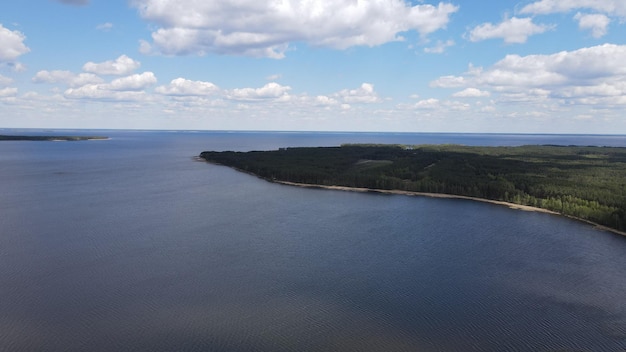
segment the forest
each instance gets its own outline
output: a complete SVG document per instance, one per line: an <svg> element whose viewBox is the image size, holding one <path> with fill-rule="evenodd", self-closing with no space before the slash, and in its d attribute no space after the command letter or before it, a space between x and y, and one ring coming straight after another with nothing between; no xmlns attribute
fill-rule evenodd
<svg viewBox="0 0 626 352"><path fill-rule="evenodd" d="M450 194L488 199L538 207L602 225L620 231L626 231L626 148L609 147L536 145L511 147L483 147L452 145L385 145L347 144L339 147L311 147L283 148L271 151L231 152L202 152L199 156L209 162L229 166L271 181L285 181L308 184Z"/></svg>

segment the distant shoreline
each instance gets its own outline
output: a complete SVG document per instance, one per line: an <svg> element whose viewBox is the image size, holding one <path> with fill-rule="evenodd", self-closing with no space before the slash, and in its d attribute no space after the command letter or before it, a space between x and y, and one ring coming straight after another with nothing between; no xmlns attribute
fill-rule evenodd
<svg viewBox="0 0 626 352"><path fill-rule="evenodd" d="M76 141L99 140L108 140L111 138L104 136L57 136L35 135L0 135L0 141Z"/></svg>
<svg viewBox="0 0 626 352"><path fill-rule="evenodd" d="M462 199L481 202L498 205L505 206L512 209L536 212L562 216L588 224L600 230L609 232L626 237L626 233L618 230L607 227L591 221L579 218L542 208L489 199L458 195L438 193L419 192L398 190L375 189L343 186L335 186L312 184L308 184L276 180L272 180L261 178L267 181L274 183L305 188L314 188L332 190L346 191L367 193L370 192L395 195L418 196L433 198L458 199ZM255 174L247 173L253 175Z"/></svg>

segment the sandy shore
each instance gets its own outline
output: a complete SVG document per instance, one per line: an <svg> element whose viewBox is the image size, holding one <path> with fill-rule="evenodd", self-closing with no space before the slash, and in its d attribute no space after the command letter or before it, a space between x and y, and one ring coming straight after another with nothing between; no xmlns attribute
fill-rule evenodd
<svg viewBox="0 0 626 352"><path fill-rule="evenodd" d="M250 172L236 168L230 167L236 170L265 180L271 182L279 184L299 187L346 191L357 192L373 192L387 194L414 196L420 196L436 198L463 199L499 205L508 207L512 209L537 212L562 216L578 221L583 222L603 231L609 232L626 237L626 232L621 231L587 220L541 208L526 205L522 205L503 201L493 200L483 198L466 196L438 193L420 192L397 190L390 190L340 186L335 186L312 184L308 184L264 178ZM220 165L222 164L209 162L200 156L194 158L199 161Z"/></svg>
<svg viewBox="0 0 626 352"><path fill-rule="evenodd" d="M507 202L467 196L456 195L435 193L394 190L375 189L340 186L333 186L310 184L297 183L288 181L270 180L272 182L285 185L295 186L309 188L314 188L345 191L360 192L373 192L387 194L414 196L420 196L436 198L463 199L482 202L499 205L506 206L512 209L537 212L563 216L589 224L601 230L614 233L619 235L626 236L626 232L619 231L587 220L565 215L560 213L545 209L531 206L523 205Z"/></svg>
<svg viewBox="0 0 626 352"><path fill-rule="evenodd" d="M273 182L281 184L309 188L318 188L334 190L361 192L373 192L385 194L390 194L414 196L422 196L436 198L464 199L506 206L510 208L515 209L561 215L560 213L541 208L518 204L475 197L457 195L436 193L420 192L397 190L374 189L353 187L339 186L330 186L322 185L306 184L275 180Z"/></svg>

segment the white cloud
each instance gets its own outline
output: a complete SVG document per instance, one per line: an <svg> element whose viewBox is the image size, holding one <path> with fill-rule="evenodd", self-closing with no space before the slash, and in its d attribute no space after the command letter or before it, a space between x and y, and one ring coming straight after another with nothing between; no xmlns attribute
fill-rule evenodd
<svg viewBox="0 0 626 352"><path fill-rule="evenodd" d="M444 28L452 15L459 7L448 3L440 3L436 6L428 4L411 5L403 0L356 1L350 0L330 0L308 1L293 0L273 1L240 0L235 3L230 1L162 0L133 0L132 4L138 9L142 18L155 23L160 27L152 33L152 47L146 42L142 43L142 52L150 52L154 50L167 55L203 55L209 53L241 55L276 58L282 58L292 42L305 42L310 45L342 49L354 46L376 46L392 41L403 40L400 33L414 30L423 36Z"/></svg>
<svg viewBox="0 0 626 352"><path fill-rule="evenodd" d="M573 18L578 21L580 30L591 30L592 36L595 38L599 38L607 34L607 28L611 21L610 18L602 14L585 14L577 13Z"/></svg>
<svg viewBox="0 0 626 352"><path fill-rule="evenodd" d="M316 97L315 97L314 101L315 101L314 105L323 106L328 106L337 105L339 102L335 99L328 96L321 95Z"/></svg>
<svg viewBox="0 0 626 352"><path fill-rule="evenodd" d="M11 62L7 64L14 72L22 72L26 71L27 67L23 64L19 62Z"/></svg>
<svg viewBox="0 0 626 352"><path fill-rule="evenodd" d="M30 52L30 50L25 44L24 46L24 41L26 38L21 32L17 31L12 31L4 27L0 22L0 62L9 62L13 61L23 54Z"/></svg>
<svg viewBox="0 0 626 352"><path fill-rule="evenodd" d="M363 83L359 88L355 89L345 89L338 92L334 94L334 97L341 100L346 103L377 103L381 101L374 89L373 85L369 83Z"/></svg>
<svg viewBox="0 0 626 352"><path fill-rule="evenodd" d="M543 33L553 27L550 26L534 24L531 18L520 18L514 17L512 18L503 20L500 24L494 25L490 23L485 23L473 28L470 32L469 37L470 41L475 42L490 39L501 38L507 43L525 43L529 36Z"/></svg>
<svg viewBox="0 0 626 352"><path fill-rule="evenodd" d="M432 82L430 84L431 87L442 88L455 88L465 86L466 82L465 78L461 76L454 76L451 75L447 76L443 76Z"/></svg>
<svg viewBox="0 0 626 352"><path fill-rule="evenodd" d="M3 88L5 89L0 89L0 97L4 98L8 97L12 97L17 95L18 89L16 88Z"/></svg>
<svg viewBox="0 0 626 352"><path fill-rule="evenodd" d="M131 73L140 67L140 62L134 60L125 55L122 55L113 61L111 60L100 63L88 62L83 67L83 71L93 73L100 75L121 75L119 76L127 75Z"/></svg>
<svg viewBox="0 0 626 352"><path fill-rule="evenodd" d="M518 103L531 104L546 103L550 96L552 91L544 89L534 88L533 89L521 90L510 90L505 92L500 95L499 100L500 102L509 103Z"/></svg>
<svg viewBox="0 0 626 352"><path fill-rule="evenodd" d="M129 76L116 79L109 83L92 84L88 84L75 88L69 88L64 93L65 98L78 99L111 100L124 101L129 101L144 100L148 99L148 95L145 90L156 83L156 76L151 72L145 72L141 74L136 74Z"/></svg>
<svg viewBox="0 0 626 352"><path fill-rule="evenodd" d="M540 0L525 6L521 9L520 13L525 14L539 14L566 13L578 9L586 9L611 15L626 18L626 1L622 0Z"/></svg>
<svg viewBox="0 0 626 352"><path fill-rule="evenodd" d="M13 79L4 76L0 74L0 86L7 86L13 83Z"/></svg>
<svg viewBox="0 0 626 352"><path fill-rule="evenodd" d="M153 72L145 72L141 74L136 74L129 76L120 78L113 80L110 84L105 86L106 90L107 89L118 91L137 91L142 90L157 83L157 80Z"/></svg>
<svg viewBox="0 0 626 352"><path fill-rule="evenodd" d="M481 91L480 89L474 88L467 88L459 92L453 94L453 97L468 98L490 97L490 94L488 91Z"/></svg>
<svg viewBox="0 0 626 352"><path fill-rule="evenodd" d="M433 114L442 114L441 117L451 112L466 111L471 109L471 105L463 102L447 100L441 100L433 98L420 100L416 103L412 104L400 104L396 107L400 110L407 110L412 111L417 110L428 115L433 116Z"/></svg>
<svg viewBox="0 0 626 352"><path fill-rule="evenodd" d="M111 30L113 28L113 24L109 22L107 22L105 23L99 24L96 28L96 29L107 32Z"/></svg>
<svg viewBox="0 0 626 352"><path fill-rule="evenodd" d="M442 41L438 41L436 45L432 47L426 48L424 48L424 52L428 53L439 54L444 53L447 48L455 45L455 42L452 40L448 40L444 42Z"/></svg>
<svg viewBox="0 0 626 352"><path fill-rule="evenodd" d="M139 40L139 51L140 53L145 55L149 55L153 54L153 52L152 45L148 42L144 40Z"/></svg>
<svg viewBox="0 0 626 352"><path fill-rule="evenodd" d="M247 88L233 89L227 93L227 98L234 100L254 101L257 100L273 100L280 99L285 100L290 98L288 93L291 87L287 86L283 86L275 82L271 82L260 88Z"/></svg>
<svg viewBox="0 0 626 352"><path fill-rule="evenodd" d="M471 106L468 104L463 102L455 101L445 101L443 104L445 108L451 111L465 111L470 110Z"/></svg>
<svg viewBox="0 0 626 352"><path fill-rule="evenodd" d="M419 109L436 109L440 107L440 102L438 99L430 98L429 99L421 100L414 104L412 108Z"/></svg>
<svg viewBox="0 0 626 352"><path fill-rule="evenodd" d="M453 80L448 75L431 83L432 86L446 86L441 82L463 82L464 86L477 89L480 87L492 92L498 92L501 100L512 101L542 101L553 98L557 103L570 104L589 104L593 103L622 104L626 99L626 66L622 63L626 62L626 45L605 44L573 51L565 51L549 55L531 55L525 56L509 55L492 66L484 69L471 68L465 76L457 77ZM472 91L467 89L459 93ZM447 84L448 89L454 85Z"/></svg>
<svg viewBox="0 0 626 352"><path fill-rule="evenodd" d="M129 101L146 100L146 93L143 91L116 91L107 89L101 85L95 84L90 84L77 88L73 88L67 89L64 93L65 98L73 99L107 100L124 101Z"/></svg>
<svg viewBox="0 0 626 352"><path fill-rule="evenodd" d="M593 86L577 86L567 87L561 90L559 95L562 97L596 97L600 96L611 97L622 96L626 97L625 93L626 91L626 82L620 82L607 83L603 83Z"/></svg>
<svg viewBox="0 0 626 352"><path fill-rule="evenodd" d="M74 76L76 75L69 71L54 70L52 71L43 70L36 73L36 75L31 79L35 83L50 83L67 82L71 80Z"/></svg>
<svg viewBox="0 0 626 352"><path fill-rule="evenodd" d="M169 85L165 86L160 86L154 89L159 94L175 96L205 96L214 94L220 90L214 83L198 81L193 81L182 78L178 78L171 81Z"/></svg>
<svg viewBox="0 0 626 352"><path fill-rule="evenodd" d="M43 70L36 73L32 80L35 83L62 83L67 85L70 87L79 87L88 84L97 84L103 82L102 78L90 73L75 74L69 71L54 70L52 71Z"/></svg>

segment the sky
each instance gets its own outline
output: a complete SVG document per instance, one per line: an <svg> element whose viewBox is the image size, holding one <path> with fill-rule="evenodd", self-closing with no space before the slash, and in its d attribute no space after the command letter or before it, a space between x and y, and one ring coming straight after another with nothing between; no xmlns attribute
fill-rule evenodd
<svg viewBox="0 0 626 352"><path fill-rule="evenodd" d="M626 134L626 0L453 0L449 1L361 0L25 0L0 3L0 128L328 131Z"/></svg>

